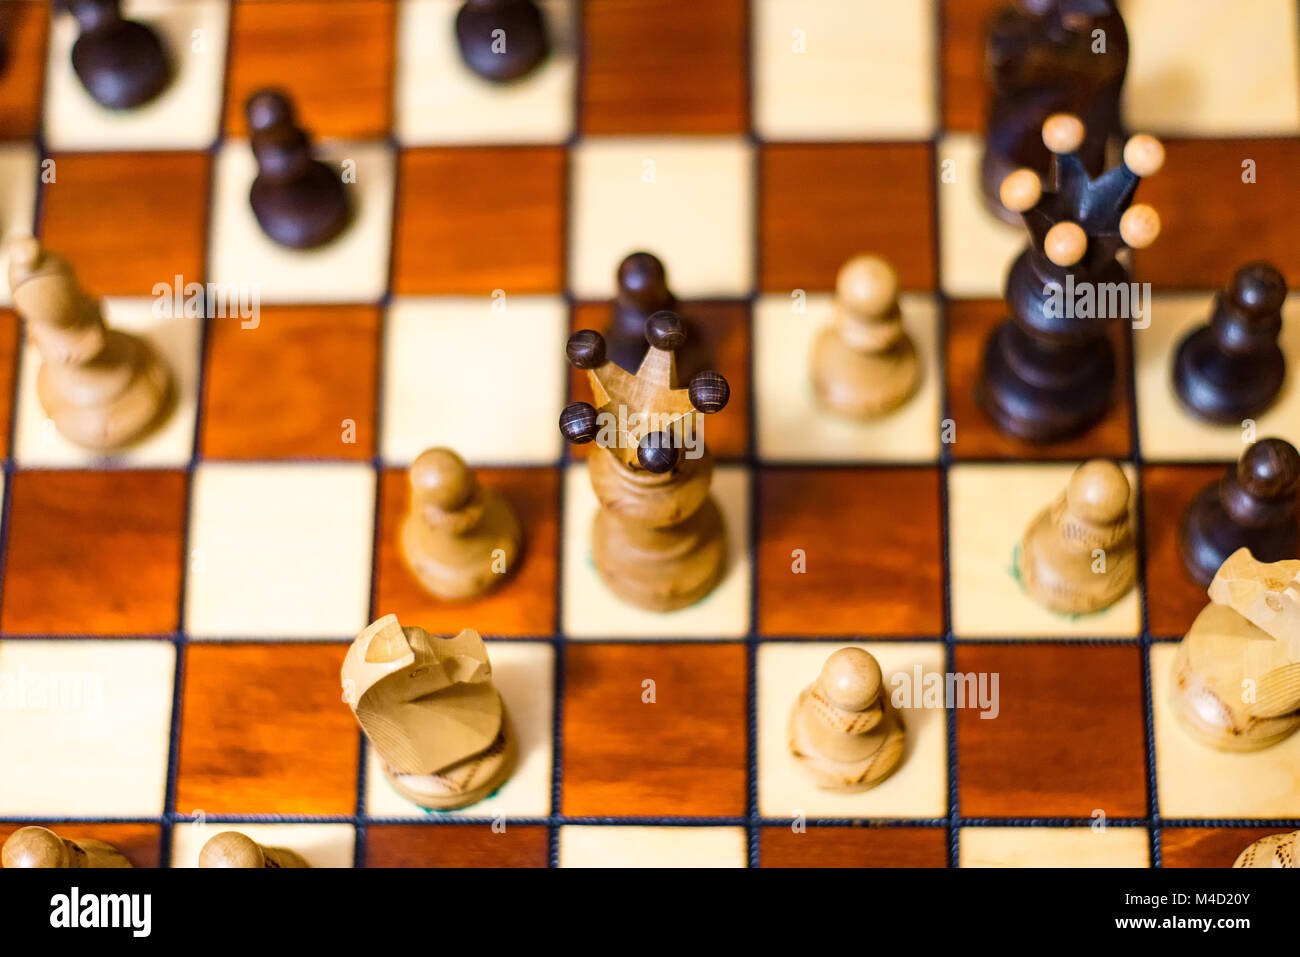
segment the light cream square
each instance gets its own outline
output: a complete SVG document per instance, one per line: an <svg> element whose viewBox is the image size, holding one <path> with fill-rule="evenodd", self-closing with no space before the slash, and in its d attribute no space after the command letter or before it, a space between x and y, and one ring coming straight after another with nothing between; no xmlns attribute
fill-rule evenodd
<svg viewBox="0 0 1300 957"><path fill-rule="evenodd" d="M125 0L123 14L155 29L172 61L174 73L167 87L153 101L129 110L109 110L97 104L84 89L71 64L71 51L80 31L71 15L55 15L49 40L44 117L46 140L51 150L142 150L205 149L217 139L220 125L230 10L229 0Z"/></svg>
<svg viewBox="0 0 1300 957"><path fill-rule="evenodd" d="M1136 637L1140 631L1140 603L1136 585L1113 605L1097 613L1070 617L1052 612L1035 602L1022 588L1014 573L1014 553L1029 523L1064 491L1078 462L1053 464L955 465L949 472L949 514L953 631L960 638L1038 637L1045 638ZM1135 472L1125 464L1131 486L1135 483Z"/></svg>
<svg viewBox="0 0 1300 957"><path fill-rule="evenodd" d="M564 443L557 424L566 396L567 370L563 357L569 330L568 308L560 297L513 296L496 301L489 298L400 298L393 301L386 315L383 428L382 449L386 462L407 464L429 447L448 445L471 463L555 463Z"/></svg>
<svg viewBox="0 0 1300 957"><path fill-rule="evenodd" d="M953 298L1002 298L1007 271L1028 241L1027 231L1020 225L1009 225L994 217L983 205L980 183L982 140L973 134L951 133L940 138L937 148L937 161L940 165L937 190L939 217L941 283L944 293Z"/></svg>
<svg viewBox="0 0 1300 957"><path fill-rule="evenodd" d="M766 642L759 646L757 669L758 719L758 781L760 814L766 818L792 818L797 815L813 818L943 818L947 812L947 748L946 711L940 708L899 707L906 733L906 751L902 762L891 776L871 790L852 794L823 791L789 751L788 723L792 708L803 689L815 681L827 658L843 645L814 642ZM944 645L938 643L879 642L856 645L869 651L880 663L887 695L904 694L898 702L910 704L915 700L905 693L914 683L914 668L919 665L923 675L945 673Z"/></svg>
<svg viewBox="0 0 1300 957"><path fill-rule="evenodd" d="M1126 121L1132 129L1186 136L1219 137L1300 134L1300 86L1295 82L1300 65L1295 0L1129 0L1122 7L1132 45L1122 104Z"/></svg>
<svg viewBox="0 0 1300 957"><path fill-rule="evenodd" d="M8 240L33 235L37 181L40 159L36 147L26 142L0 143L0 196L5 197L0 204L0 306L10 306L12 302L8 278L9 262Z"/></svg>
<svg viewBox="0 0 1300 957"><path fill-rule="evenodd" d="M551 55L533 72L509 84L493 83L474 74L462 61L456 40L455 19L461 4L440 0L403 0L398 11L396 95L396 132L404 145L465 144L561 143L568 139L575 127L576 86L575 11L572 0L546 0L541 4L551 43Z"/></svg>
<svg viewBox="0 0 1300 957"><path fill-rule="evenodd" d="M355 830L351 824L337 823L250 823L188 822L174 826L171 867L197 868L201 851L208 840L225 831L239 831L263 846L284 848L297 852L314 868L351 868L354 862Z"/></svg>
<svg viewBox="0 0 1300 957"><path fill-rule="evenodd" d="M1178 643L1161 643L1151 647L1150 663L1159 813L1164 818L1300 818L1300 733L1292 736L1268 749L1246 753L1219 752L1204 745L1184 730L1172 707L1173 666Z"/></svg>
<svg viewBox="0 0 1300 957"><path fill-rule="evenodd" d="M777 294L760 297L754 309L755 397L759 455L765 460L859 462L937 461L940 449L941 377L938 359L938 315L934 298L924 295L904 295L901 299L904 326L917 348L922 370L916 393L901 407L885 417L859 422L827 413L816 403L811 383L812 357L815 340L832 319L832 296L808 295L805 312L795 313L791 297Z"/></svg>
<svg viewBox="0 0 1300 957"><path fill-rule="evenodd" d="M920 140L930 138L936 126L934 6L932 0L895 0L889 3L867 3L862 0L758 0L752 6L755 128L767 140Z"/></svg>
<svg viewBox="0 0 1300 957"><path fill-rule="evenodd" d="M589 482L586 464L573 464L566 470L562 562L563 630L570 639L629 638L664 640L699 638L740 638L749 633L751 558L749 543L750 478L743 467L716 466L711 492L722 513L728 540L728 556L723 578L710 594L694 605L671 612L653 612L622 602L605 584L595 566L591 550L591 527L600 505Z"/></svg>
<svg viewBox="0 0 1300 957"><path fill-rule="evenodd" d="M355 175L355 182L346 183L354 205L354 217L343 233L319 249L295 250L280 246L263 233L249 203L249 191L258 171L247 141L237 140L224 143L214 160L214 201L209 243L210 255L209 280L232 288L255 286L263 303L378 302L387 291L394 187L394 159L392 146L382 142L322 142L315 151L318 158L340 169L343 176Z"/></svg>
<svg viewBox="0 0 1300 957"><path fill-rule="evenodd" d="M377 818L408 818L433 813L479 818L545 817L551 813L551 783L553 756L554 670L554 651L549 643L534 641L493 641L488 641L488 652L492 667L492 681L503 697L516 734L519 751L518 764L507 781L497 792L469 807L451 811L429 812L398 794L384 776L377 750L369 746L366 796L367 814Z"/></svg>
<svg viewBox="0 0 1300 957"><path fill-rule="evenodd" d="M1184 337L1196 327L1207 323L1212 313L1214 293L1155 294L1149 328L1134 331L1138 423L1143 454L1148 460L1204 460L1208 458L1237 459L1253 439L1243 425L1214 425L1197 420L1181 406L1173 387L1174 357ZM1288 296L1283 309L1283 325L1280 343L1288 361L1288 374L1273 405L1255 420L1254 438L1279 437L1300 445L1300 386L1297 382L1297 372L1300 368L1300 294Z"/></svg>
<svg viewBox="0 0 1300 957"><path fill-rule="evenodd" d="M315 463L204 463L194 473L190 524L191 534L185 601L185 627L193 638L351 638L368 624L376 476L369 464Z"/></svg>
<svg viewBox="0 0 1300 957"><path fill-rule="evenodd" d="M0 814L80 817L157 816L164 810L174 680L175 648L170 642L121 640L59 641L23 640L0 642L0 718L4 729L0 737Z"/></svg>
<svg viewBox="0 0 1300 957"><path fill-rule="evenodd" d="M963 827L959 833L959 867L1076 868L1145 868L1150 866L1149 832L1144 828L1111 827L1095 830L1089 827L1050 828L1046 827Z"/></svg>
<svg viewBox="0 0 1300 957"><path fill-rule="evenodd" d="M155 317L155 299L131 297L127 298L109 297L102 302L106 322L116 328L140 335L153 345L171 372L177 401L162 424L136 444L109 458L75 445L58 432L52 419L48 418L37 396L37 373L43 361L35 344L28 340L22 349L20 382L15 415L15 457L24 467L89 467L103 462L126 467L185 467L191 460L194 448L199 370L202 345L202 320L194 317Z"/></svg>
<svg viewBox="0 0 1300 957"><path fill-rule="evenodd" d="M572 201L569 272L572 289L580 299L605 299L615 295L617 266L627 254L640 250L652 251L663 260L674 293L683 298L722 298L747 296L753 285L753 147L741 137L674 137L652 138L587 137L571 153Z"/></svg>
<svg viewBox="0 0 1300 957"><path fill-rule="evenodd" d="M560 828L558 838L559 866L581 868L742 868L747 866L746 831L738 827L643 827L635 826L571 825Z"/></svg>

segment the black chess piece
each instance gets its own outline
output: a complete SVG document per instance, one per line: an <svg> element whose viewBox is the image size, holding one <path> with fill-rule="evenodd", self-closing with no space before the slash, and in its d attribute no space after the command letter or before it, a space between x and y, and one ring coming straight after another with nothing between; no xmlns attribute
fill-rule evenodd
<svg viewBox="0 0 1300 957"><path fill-rule="evenodd" d="M1300 454L1288 441L1269 437L1249 447L1236 465L1230 466L1221 480L1204 488L1186 509L1179 530L1180 553L1191 578L1207 587L1224 561L1239 548L1246 546L1257 561L1273 562L1300 557L1300 528L1296 513L1297 487L1300 483Z"/></svg>
<svg viewBox="0 0 1300 957"><path fill-rule="evenodd" d="M1028 167L1047 177L1051 159L1038 134L1044 120L1053 113L1068 112L1081 117L1088 132L1079 150L1085 168L1094 177L1102 171L1107 141L1121 133L1120 95L1127 68L1129 48L1126 26L1114 0L1023 0L1003 9L992 19L987 41L986 64L993 95L987 116L981 172L982 192L987 209L1007 223L1017 220L998 200L1001 181L1017 168Z"/></svg>
<svg viewBox="0 0 1300 957"><path fill-rule="evenodd" d="M1284 382L1286 362L1278 341L1282 326L1281 310L1287 294L1286 280L1276 268L1265 262L1252 262L1238 269L1227 288L1217 294L1210 323L1193 330L1177 348L1173 373L1176 394L1184 407L1195 416L1214 423L1232 424L1261 414L1273 403Z"/></svg>
<svg viewBox="0 0 1300 957"><path fill-rule="evenodd" d="M62 6L76 18L81 32L72 49L71 59L75 72L88 93L102 106L116 110L137 107L153 99L166 87L171 75L171 65L158 35L147 25L121 17L120 0L62 0Z"/></svg>
<svg viewBox="0 0 1300 957"><path fill-rule="evenodd" d="M260 227L275 242L294 249L306 249L320 246L336 237L349 223L351 211L348 196L339 172L313 157L309 136L297 125L292 104L287 95L277 90L261 90L247 100L246 111L258 172L250 191L250 202Z"/></svg>
<svg viewBox="0 0 1300 957"><path fill-rule="evenodd" d="M646 321L659 311L678 312L678 302L668 287L665 266L654 254L642 251L633 253L624 258L617 271L617 293L611 309L611 319L605 336L609 357L628 372L636 372L647 351ZM713 365L711 342L702 324L681 318L687 334L685 342L676 352L679 376L684 380Z"/></svg>
<svg viewBox="0 0 1300 957"><path fill-rule="evenodd" d="M507 82L515 80L531 72L549 54L549 39L543 16L534 0L466 0L456 16L456 30L458 45L463 61L477 75L494 82Z"/></svg>

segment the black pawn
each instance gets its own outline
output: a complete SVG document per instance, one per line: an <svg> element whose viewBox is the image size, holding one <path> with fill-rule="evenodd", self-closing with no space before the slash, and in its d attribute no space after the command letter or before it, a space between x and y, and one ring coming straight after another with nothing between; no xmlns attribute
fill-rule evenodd
<svg viewBox="0 0 1300 957"><path fill-rule="evenodd" d="M77 20L81 32L72 49L71 59L74 70L85 89L99 104L110 109L126 109L140 106L157 96L167 85L171 71L166 53L156 33L146 25L122 18L119 0L63 0L62 4Z"/></svg>
<svg viewBox="0 0 1300 957"><path fill-rule="evenodd" d="M1282 324L1281 310L1287 294L1285 279L1277 269L1266 262L1252 262L1237 270L1229 286L1216 296L1214 310L1209 323L1191 332L1178 347L1174 367L1174 387L1183 406L1193 415L1213 423L1234 424L1263 413L1274 401L1285 379L1285 359L1278 342Z"/></svg>
<svg viewBox="0 0 1300 957"><path fill-rule="evenodd" d="M313 158L310 140L296 122L292 104L285 94L271 89L252 94L247 103L246 112L251 135L251 144L259 170L250 190L250 202L261 229L275 242L294 249L306 249L322 245L337 236L349 222L350 208L346 191L338 171Z"/></svg>
<svg viewBox="0 0 1300 957"><path fill-rule="evenodd" d="M544 19L534 0L467 0L458 11L456 25L458 45L463 61L477 75L494 82L507 82L520 78L534 69L549 53L549 42Z"/></svg>
<svg viewBox="0 0 1300 957"><path fill-rule="evenodd" d="M617 293L611 311L611 319L606 338L610 359L627 371L635 373L647 352L646 321L658 311L677 311L679 304L667 285L666 271L660 259L649 252L634 252L623 259L617 273ZM685 345L677 351L676 358L679 379L686 380L711 364L711 349L699 323L691 323L683 319L686 338Z"/></svg>
<svg viewBox="0 0 1300 957"><path fill-rule="evenodd" d="M1297 486L1300 482L1300 453L1286 441L1270 437L1249 447L1235 466L1231 466L1221 480L1204 488L1187 508L1180 527L1179 540L1183 561L1191 577L1202 585L1208 585L1224 561L1239 548L1246 546L1257 561L1272 562L1296 558L1300 539L1296 510Z"/></svg>

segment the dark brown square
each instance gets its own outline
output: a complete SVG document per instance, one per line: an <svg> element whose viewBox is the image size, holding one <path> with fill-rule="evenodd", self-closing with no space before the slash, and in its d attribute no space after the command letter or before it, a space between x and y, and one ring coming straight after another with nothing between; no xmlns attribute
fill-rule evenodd
<svg viewBox="0 0 1300 957"><path fill-rule="evenodd" d="M761 147L760 282L764 291L833 290L837 270L852 256L866 251L883 256L896 267L902 287L909 290L933 290L936 278L933 226L933 151L929 143L857 145L768 145Z"/></svg>
<svg viewBox="0 0 1300 957"><path fill-rule="evenodd" d="M510 293L556 293L564 289L563 238L566 155L562 148L444 148L405 150L399 160L400 188L394 254L395 290L400 294L455 294L488 295L498 288Z"/></svg>
<svg viewBox="0 0 1300 957"><path fill-rule="evenodd" d="M48 0L0 4L0 36L4 37L6 61L0 76L0 138L31 138L37 133L40 120L46 64L47 39L50 11Z"/></svg>
<svg viewBox="0 0 1300 957"><path fill-rule="evenodd" d="M1098 457L1128 459L1132 448L1129 393L1130 361L1129 337L1120 323L1112 323L1108 328L1117 361L1116 384L1111 407L1102 421L1080 436L1048 445L1031 445L1002 434L975 402L975 387L979 379L986 343L995 326L1010 314L1001 300L955 300L947 304L947 345L946 382L950 415L955 427L954 458L961 459L1071 460Z"/></svg>
<svg viewBox="0 0 1300 957"><path fill-rule="evenodd" d="M127 823L110 823L52 822L39 825L54 831L60 837L73 840L92 839L103 841L111 845L124 855L135 868L156 868L160 866L161 827L155 824ZM14 822L0 822L0 846L10 837L13 832L27 825Z"/></svg>
<svg viewBox="0 0 1300 957"><path fill-rule="evenodd" d="M215 644L190 643L185 650L182 728L175 806L180 813L350 815L356 811L360 728L340 692L340 669L347 648L338 644L298 643L271 644L257 643Z"/></svg>
<svg viewBox="0 0 1300 957"><path fill-rule="evenodd" d="M759 476L760 523L758 557L759 628L766 636L842 635L898 636L936 636L944 634L942 537L939 470L916 468L862 469L765 469Z"/></svg>
<svg viewBox="0 0 1300 957"><path fill-rule="evenodd" d="M565 654L565 692L563 704L563 778L562 813L573 816L722 816L743 814L746 803L746 648L740 644L571 644Z"/></svg>
<svg viewBox="0 0 1300 957"><path fill-rule="evenodd" d="M1 626L8 634L67 634L118 635L170 633L178 628L188 478L182 471L19 471L14 474Z"/></svg>
<svg viewBox="0 0 1300 957"><path fill-rule="evenodd" d="M1286 832L1283 828L1232 827L1224 828L1165 828L1160 832L1161 866L1173 868L1230 868L1238 856L1253 842L1263 837Z"/></svg>
<svg viewBox="0 0 1300 957"><path fill-rule="evenodd" d="M61 154L54 157L55 181L44 186L43 241L70 260L85 291L93 296L114 295L150 296L156 283L172 283L178 274L187 282L202 280L205 255L210 176L210 157L202 152Z"/></svg>
<svg viewBox="0 0 1300 957"><path fill-rule="evenodd" d="M585 56L582 73L581 128L587 133L612 134L651 133L739 133L748 128L746 79L748 32L745 0L710 0L706 3L682 3L677 0L597 0L583 5Z"/></svg>
<svg viewBox="0 0 1300 957"><path fill-rule="evenodd" d="M534 825L514 825L508 823L504 831L494 831L491 826L469 825L371 825L366 831L366 867L460 868L471 867L500 868L542 868L548 865L548 831L546 827Z"/></svg>
<svg viewBox="0 0 1300 957"><path fill-rule="evenodd" d="M1056 817L1089 818L1098 809L1109 818L1146 816L1146 788L1141 654L1137 646L1096 646L1064 644L959 645L954 659L958 672L999 674L998 717L986 720L975 709L957 711L957 742L960 814L964 817Z"/></svg>
<svg viewBox="0 0 1300 957"><path fill-rule="evenodd" d="M1186 571L1180 553L1179 530L1186 508L1203 487L1218 480L1224 474L1225 466L1145 466L1142 474L1146 564L1146 593L1150 632L1155 637L1182 637L1200 612L1209 602L1206 588L1193 580Z"/></svg>
<svg viewBox="0 0 1300 957"><path fill-rule="evenodd" d="M988 29L992 18L997 11L1009 5L1006 0L941 0L941 35L940 40L943 126L945 130L983 133L988 102L991 95L985 60Z"/></svg>
<svg viewBox="0 0 1300 957"><path fill-rule="evenodd" d="M944 828L882 827L810 827L803 833L795 833L790 826L768 827L760 831L760 863L762 867L791 868L829 867L836 868L942 868L947 866L947 837Z"/></svg>
<svg viewBox="0 0 1300 957"><path fill-rule="evenodd" d="M496 589L468 602L444 602L427 593L410 572L401 553L400 529L409 509L410 492L407 469L387 469L382 476L378 557L375 585L375 607L379 614L396 614L400 620L414 622L436 634L456 634L469 623L482 634L504 636L551 636L556 630L556 582L558 562L558 474L556 469L477 469L476 476L483 486L503 494L514 508L525 533L524 549L517 567Z"/></svg>
<svg viewBox="0 0 1300 957"><path fill-rule="evenodd" d="M375 454L375 403L381 317L379 308L364 306L262 307L256 327L246 329L238 318L214 319L210 322L200 448L205 456L216 458L269 459L312 456L366 460Z"/></svg>
<svg viewBox="0 0 1300 957"><path fill-rule="evenodd" d="M315 135L343 138L382 138L390 135L395 29L395 4L390 0L291 0L277 3L237 3L233 4L224 127L228 135L247 136L244 103L253 92L266 87L282 87L294 98L301 122Z"/></svg>
<svg viewBox="0 0 1300 957"><path fill-rule="evenodd" d="M0 309L0 457L9 456L9 436L12 422L14 384L19 354L19 337L20 321L16 313L7 309Z"/></svg>

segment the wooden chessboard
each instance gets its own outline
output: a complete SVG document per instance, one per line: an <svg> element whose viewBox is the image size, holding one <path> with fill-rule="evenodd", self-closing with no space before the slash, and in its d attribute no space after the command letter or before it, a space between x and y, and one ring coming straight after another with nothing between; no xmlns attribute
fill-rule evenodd
<svg viewBox="0 0 1300 957"><path fill-rule="evenodd" d="M1300 25L1294 0L1132 0L1124 5L1133 51L1124 103L1128 125L1165 138L1168 163L1138 194L1160 210L1165 232L1134 266L1156 292L1150 328L1116 329L1125 385L1111 414L1086 436L1049 449L1017 445L996 433L971 400L980 344L1000 315L1002 273L1024 235L991 219L977 203L984 22L1002 0L553 0L545 5L559 50L540 73L506 92L463 71L450 38L455 0L133 0L126 11L156 24L178 54L178 79L158 103L120 118L93 110L67 62L73 25L28 0L11 4L10 64L0 80L0 229L38 235L69 258L113 321L157 341L178 374L182 397L166 429L119 459L95 460L60 440L35 401L35 358L12 311L0 311L0 437L4 477L0 619L0 836L24 820L117 843L138 866L193 865L204 838L230 825L324 865L1227 865L1255 837L1300 826L1300 739L1245 757L1204 751L1174 723L1167 699L1174 643L1207 599L1184 575L1174 549L1177 520L1192 495L1242 450L1241 434L1193 424L1169 390L1170 347L1240 263L1267 256L1300 285ZM589 398L562 358L570 329L604 325L617 261L638 247L659 253L687 313L711 329L734 400L708 427L733 554L724 583L700 605L662 617L620 607L599 582L587 550L594 503L581 457L564 448L555 421L567 398ZM387 612L436 632L480 629L520 735L521 765L500 793L462 812L427 814L389 789L340 694L339 670L348 641L371 619ZM897 776L865 795L837 796L812 790L785 751L787 709L833 648L848 642L869 647L889 675L953 671L999 675L998 717L970 709L905 708L910 750ZM1073 463L1097 455L1126 460L1140 490L1142 564L1138 591L1102 614L1067 621L1039 610L1010 577L1011 552L1029 516L1059 491ZM454 446L521 512L528 540L519 574L489 598L455 607L426 598L403 567L395 545L409 463L424 446ZM842 427L813 411L807 381L811 336L826 321L836 268L854 252L885 254L901 273L906 320L926 359L924 386L905 411L874 426ZM242 100L264 83L287 87L327 158L355 161L360 217L339 244L309 256L274 249L252 220ZM257 284L262 305L255 329L238 318L158 318L154 287L184 281ZM1258 431L1300 442L1300 390L1293 379ZM1293 371L1300 368L1300 307L1293 296L1285 336Z"/></svg>

